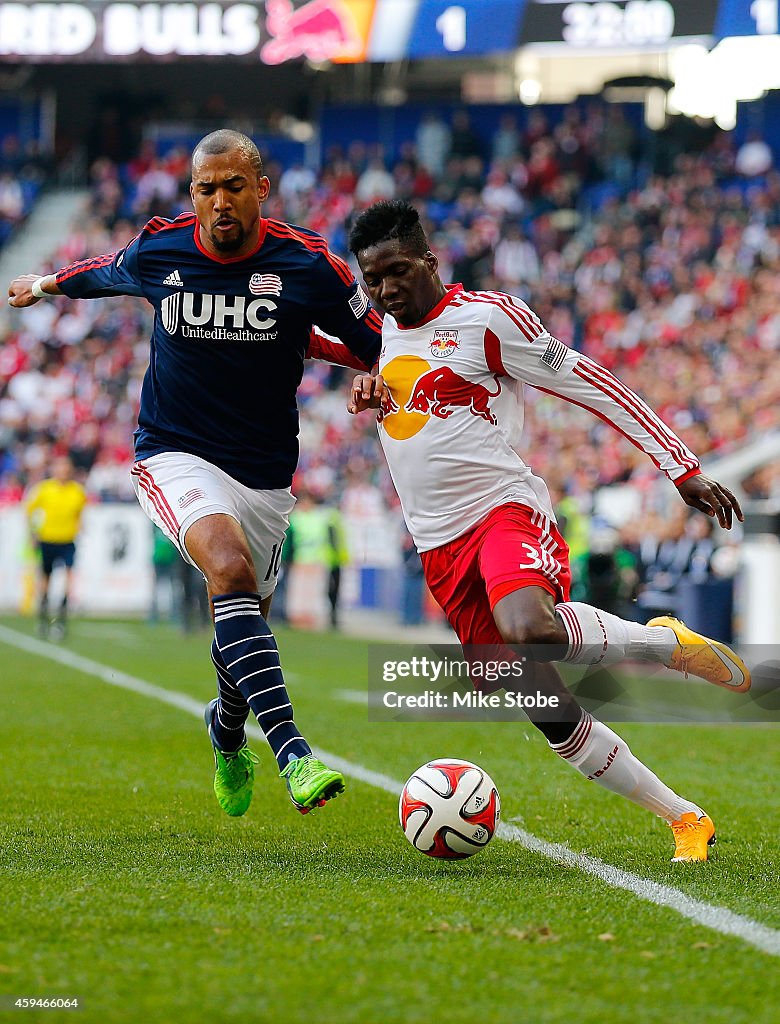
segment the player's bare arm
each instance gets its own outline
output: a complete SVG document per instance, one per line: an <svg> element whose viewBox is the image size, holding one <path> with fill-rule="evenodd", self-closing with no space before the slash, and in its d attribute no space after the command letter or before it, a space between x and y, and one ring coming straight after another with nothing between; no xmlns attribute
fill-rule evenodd
<svg viewBox="0 0 780 1024"><path fill-rule="evenodd" d="M8 302L11 307L21 308L33 305L46 295L53 296L62 294L57 285L55 275L24 274L17 277L9 284L8 293L9 297Z"/></svg>
<svg viewBox="0 0 780 1024"><path fill-rule="evenodd" d="M716 517L720 526L725 529L731 529L734 513L740 522L744 522L744 514L737 498L725 486L702 475L689 478L678 485L678 490L686 504L712 517Z"/></svg>
<svg viewBox="0 0 780 1024"><path fill-rule="evenodd" d="M388 396L388 390L381 373L374 376L370 374L359 374L354 377L351 392L351 398L348 408L349 413L355 415L368 409L379 409Z"/></svg>

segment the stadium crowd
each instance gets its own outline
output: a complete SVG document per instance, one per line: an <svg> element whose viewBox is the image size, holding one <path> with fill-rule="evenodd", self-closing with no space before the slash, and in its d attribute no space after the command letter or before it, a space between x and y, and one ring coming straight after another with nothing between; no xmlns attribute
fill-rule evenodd
<svg viewBox="0 0 780 1024"><path fill-rule="evenodd" d="M51 162L40 153L37 145L32 141L24 147L14 133L3 133L0 137L0 247L22 223L31 210L42 185L51 171Z"/></svg>
<svg viewBox="0 0 780 1024"><path fill-rule="evenodd" d="M755 434L780 426L780 378L772 370L780 343L780 173L742 159L728 134L720 133L691 152L682 132L661 134L640 153L636 131L619 106L570 107L554 126L541 108L531 111L524 126L508 113L491 139L479 136L477 112L458 111L448 124L435 114L422 118L415 138L401 145L394 159L360 142L326 151L320 171L299 165L280 167L271 157L266 168L274 187L264 214L319 230L342 255L351 216L377 198L408 197L421 209L446 280L519 294L535 309L553 334L603 363L647 399L701 457L735 449ZM95 500L133 498L128 472L139 391L148 356L149 309L132 297L105 303L43 302L6 328L0 349L0 503L18 501L57 452L69 452ZM372 417L350 418L345 411L346 384L352 372L312 363L301 386L301 479L320 496L344 495L343 504L382 510L397 501L376 447ZM527 388L525 458L552 486L558 497L570 496L589 511L592 493L602 486L629 481L653 503L655 468L612 429L575 407ZM161 156L147 143L131 163L121 167L101 158L91 168L91 206L55 254L41 273L82 257L120 248L149 216L189 210L189 153L177 148Z"/></svg>

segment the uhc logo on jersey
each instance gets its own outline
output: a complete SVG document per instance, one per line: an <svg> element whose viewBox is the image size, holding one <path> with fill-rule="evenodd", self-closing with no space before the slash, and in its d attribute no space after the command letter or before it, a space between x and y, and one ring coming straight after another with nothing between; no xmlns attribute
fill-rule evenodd
<svg viewBox="0 0 780 1024"><path fill-rule="evenodd" d="M272 274L264 274L256 273L251 275L249 283L249 290L251 294L256 295L272 294L278 296L282 293L282 282L279 276Z"/></svg>
<svg viewBox="0 0 780 1024"><path fill-rule="evenodd" d="M220 341L262 341L275 340L278 332L275 328L276 320L268 315L277 309L277 304L271 298L260 298L247 302L246 297L175 292L161 301L161 319L166 331L171 335L181 333L182 337Z"/></svg>
<svg viewBox="0 0 780 1024"><path fill-rule="evenodd" d="M435 329L430 347L431 354L438 359L446 358L459 348L458 335L458 329Z"/></svg>

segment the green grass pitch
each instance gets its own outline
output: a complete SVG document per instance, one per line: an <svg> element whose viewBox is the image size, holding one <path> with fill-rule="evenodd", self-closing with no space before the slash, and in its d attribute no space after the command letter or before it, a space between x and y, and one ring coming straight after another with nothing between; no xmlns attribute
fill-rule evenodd
<svg viewBox="0 0 780 1024"><path fill-rule="evenodd" d="M293 811L268 750L253 742L262 759L249 815L235 821L222 815L211 792L212 760L204 727L192 714L6 644L0 636L0 853L3 907L0 932L0 1020L135 1022L142 1024L313 1021L321 1024L623 1022L651 1024L676 1020L757 1024L776 1019L770 994L778 960L767 952L511 842L496 839L484 853L464 862L440 863L416 854L400 832L394 795L349 777L346 795L306 818ZM671 865L671 834L657 818L583 780L551 753L533 727L515 723L369 723L365 707L338 699L338 690L366 687L367 645L354 639L278 631L299 725L313 743L356 764L402 781L422 762L441 755L475 760L491 774L501 792L504 821L748 919L760 928L780 928L776 866L778 823L778 730L772 727L620 725L635 752L671 785L706 806L718 826L719 841L707 865ZM204 703L215 693L206 636L183 637L167 626L75 621L65 649ZM80 1010L16 1010L16 997L78 997ZM31 622L3 618L3 625L31 635Z"/></svg>

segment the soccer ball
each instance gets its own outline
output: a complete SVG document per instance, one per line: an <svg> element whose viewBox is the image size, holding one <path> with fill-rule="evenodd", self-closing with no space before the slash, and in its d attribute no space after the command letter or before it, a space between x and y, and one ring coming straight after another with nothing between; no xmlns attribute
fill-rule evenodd
<svg viewBox="0 0 780 1024"><path fill-rule="evenodd" d="M500 819L500 798L492 779L483 769L468 761L453 759L432 760L419 768L405 784L399 802L400 823L406 837L417 850L429 856L440 858L463 859L473 855L485 847L494 835Z"/></svg>

